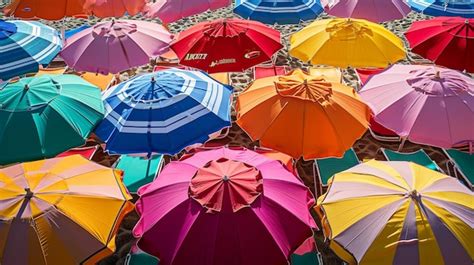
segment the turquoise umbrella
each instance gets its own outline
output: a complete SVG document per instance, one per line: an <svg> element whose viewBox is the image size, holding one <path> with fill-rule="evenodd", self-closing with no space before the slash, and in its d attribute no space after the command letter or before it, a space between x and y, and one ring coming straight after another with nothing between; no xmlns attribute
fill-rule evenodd
<svg viewBox="0 0 474 265"><path fill-rule="evenodd" d="M87 137L96 124L103 119L104 109L99 89L76 75L44 75L39 77L22 78L15 82L5 83L0 86L0 165L52 157L71 148L84 144Z"/></svg>

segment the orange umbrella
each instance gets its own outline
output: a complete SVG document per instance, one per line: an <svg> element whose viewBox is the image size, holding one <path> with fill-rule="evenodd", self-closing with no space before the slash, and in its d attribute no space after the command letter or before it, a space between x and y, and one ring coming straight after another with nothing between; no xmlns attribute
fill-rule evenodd
<svg viewBox="0 0 474 265"><path fill-rule="evenodd" d="M332 156L342 156L344 152L352 146L357 139L361 137L368 128L370 113L368 106L363 103L353 89L338 83L327 82L320 77L310 75L298 69L285 76L270 77L257 80L240 95L237 100L237 124L254 140L259 140L261 145L286 153L295 158L311 159Z"/></svg>
<svg viewBox="0 0 474 265"><path fill-rule="evenodd" d="M131 16L135 15L142 11L146 3L146 0L132 0L134 1L126 0L81 0L84 4L84 10L88 13L95 16L103 18L108 17L122 17L126 13Z"/></svg>
<svg viewBox="0 0 474 265"><path fill-rule="evenodd" d="M14 0L9 6L5 7L4 12L7 16L14 16L14 17L30 19L35 18L39 18L49 20L57 20L61 19L65 17L70 17L80 15L84 13L82 4L81 0Z"/></svg>

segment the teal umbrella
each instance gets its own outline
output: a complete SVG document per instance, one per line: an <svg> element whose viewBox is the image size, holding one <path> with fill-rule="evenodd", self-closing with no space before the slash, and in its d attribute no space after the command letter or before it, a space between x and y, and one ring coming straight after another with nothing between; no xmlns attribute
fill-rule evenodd
<svg viewBox="0 0 474 265"><path fill-rule="evenodd" d="M35 160L52 157L71 148L84 144L87 137L96 124L103 119L104 109L99 89L76 75L42 75L44 76L22 78L15 82L0 84L0 165Z"/></svg>

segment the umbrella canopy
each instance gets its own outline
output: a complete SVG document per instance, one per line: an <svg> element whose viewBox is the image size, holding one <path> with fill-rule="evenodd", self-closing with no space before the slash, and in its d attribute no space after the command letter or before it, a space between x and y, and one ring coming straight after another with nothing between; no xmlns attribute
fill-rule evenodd
<svg viewBox="0 0 474 265"><path fill-rule="evenodd" d="M107 90L103 96L106 112L105 118L95 131L96 135L107 143L106 150L111 153L128 154L145 153L149 155L152 153L175 154L191 144L203 143L209 139L209 135L231 125L230 119L232 88L219 83L203 72L174 69L170 69L139 76Z"/></svg>
<svg viewBox="0 0 474 265"><path fill-rule="evenodd" d="M15 0L3 10L6 16L13 16L19 18L32 19L39 18L47 20L59 20L65 17L71 17L76 15L80 15L84 13L82 3L83 0Z"/></svg>
<svg viewBox="0 0 474 265"><path fill-rule="evenodd" d="M317 213L322 217L325 235L330 239L330 246L336 254L351 264L369 265L402 264L471 264L474 257L474 232L472 219L474 194L454 178L416 164L407 162L389 162L372 160L334 175L327 193L318 199Z"/></svg>
<svg viewBox="0 0 474 265"><path fill-rule="evenodd" d="M402 18L411 11L410 7L405 0L376 0L378 1L370 0L321 0L321 2L325 8L326 12L331 15L339 17L347 17L364 19L375 22L383 22Z"/></svg>
<svg viewBox="0 0 474 265"><path fill-rule="evenodd" d="M180 64L204 70L209 73L222 72L240 72L260 63L271 60L272 55L282 48L279 31L270 28L259 22L237 19L220 19L212 21L200 23L180 33L177 41L170 46L178 56L180 60Z"/></svg>
<svg viewBox="0 0 474 265"><path fill-rule="evenodd" d="M469 18L474 18L474 1L470 0L407 0L413 10L429 15L436 16L459 16Z"/></svg>
<svg viewBox="0 0 474 265"><path fill-rule="evenodd" d="M100 96L100 90L94 86L75 75L43 75L39 77L30 77L21 79L13 83L4 83L0 88L0 145L2 150L0 154L0 165L35 160L54 156L71 148L83 145L90 132L103 117L104 109Z"/></svg>
<svg viewBox="0 0 474 265"><path fill-rule="evenodd" d="M99 23L74 35L67 40L67 44L61 52L61 56L69 66L77 71L84 71L103 74L116 73L138 66L149 63L150 58L155 57L167 51L172 40L172 35L162 26L151 22L131 20L113 20Z"/></svg>
<svg viewBox="0 0 474 265"><path fill-rule="evenodd" d="M323 9L319 0L303 0L289 1L267 0L236 0L234 11L237 14L246 19L256 20L268 24L297 24L301 21L315 19L323 10Z"/></svg>
<svg viewBox="0 0 474 265"><path fill-rule="evenodd" d="M160 264L216 265L221 264L287 264L289 256L308 238L312 236L312 228L316 227L308 208L315 203L311 194L298 178L285 169L279 161L269 159L264 156L248 150L233 150L225 148L220 148L215 150L199 152L187 159L169 163L155 181L139 190L140 198L136 204L136 208L141 217L133 231L134 235L139 239L137 247L160 258Z"/></svg>
<svg viewBox="0 0 474 265"><path fill-rule="evenodd" d="M232 2L229 0L195 0L191 1L187 0L159 0L153 3L151 1L144 9L145 16L152 18L158 18L164 23L169 23L174 22L182 18L195 15L204 12L208 10L214 10L225 7L229 6Z"/></svg>
<svg viewBox="0 0 474 265"><path fill-rule="evenodd" d="M147 2L144 0L80 0L85 3L83 3L84 11L92 15L99 17L120 17L125 14L133 16L141 12Z"/></svg>
<svg viewBox="0 0 474 265"><path fill-rule="evenodd" d="M370 78L360 92L361 97L366 101L373 111L375 121L392 130L402 137L408 139L413 142L447 148L459 145L468 144L474 141L474 80L457 71L431 66L394 65L384 72Z"/></svg>
<svg viewBox="0 0 474 265"><path fill-rule="evenodd" d="M259 140L261 145L290 155L295 158L311 159L332 156L341 156L364 134L368 127L370 114L370 110L359 98L352 88L338 83L330 83L318 77L308 75L299 69L285 76L270 77L256 80L252 85L239 95L236 106L237 116L237 124L254 140Z"/></svg>
<svg viewBox="0 0 474 265"><path fill-rule="evenodd" d="M13 77L27 73L39 71L39 65L46 66L52 61L60 51L62 47L62 41L59 32L52 28L35 21L26 21L12 20L8 21L0 20L0 52L3 56L0 56L0 79L6 80Z"/></svg>
<svg viewBox="0 0 474 265"><path fill-rule="evenodd" d="M121 176L120 171L104 167L89 161L79 155L31 162L0 169L0 262L5 265L26 264L38 265L57 264L71 265L76 264L95 264L104 257L113 253L115 249L115 236L123 217L134 208L129 201L131 197L121 182Z"/></svg>
<svg viewBox="0 0 474 265"><path fill-rule="evenodd" d="M331 19L317 20L291 36L290 41L291 45L289 54L304 61L309 61L314 64L322 64L343 67L385 67L405 58L406 54L403 41L394 34L381 25L364 20L356 19L345 19L339 18Z"/></svg>
<svg viewBox="0 0 474 265"><path fill-rule="evenodd" d="M405 35L412 49L412 51L435 62L436 64L463 71L474 72L474 19L441 17L430 20L420 21L415 21Z"/></svg>

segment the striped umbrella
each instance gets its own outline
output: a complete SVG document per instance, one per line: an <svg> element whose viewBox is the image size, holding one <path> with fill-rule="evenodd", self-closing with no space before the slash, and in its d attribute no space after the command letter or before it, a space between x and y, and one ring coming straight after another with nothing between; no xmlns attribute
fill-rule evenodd
<svg viewBox="0 0 474 265"><path fill-rule="evenodd" d="M29 264L38 265L59 264L63 265L86 264L95 264L104 257L112 254L115 249L115 237L121 221L124 216L134 208L130 201L131 197L121 182L121 174L119 170L114 170L89 161L79 155L75 155L62 158L57 158L26 163L0 169L0 264L5 265Z"/></svg>
<svg viewBox="0 0 474 265"><path fill-rule="evenodd" d="M233 12L246 19L256 20L268 24L296 24L303 20L310 20L315 18L324 11L319 0L305 0L287 1L265 0L236 0L236 5Z"/></svg>
<svg viewBox="0 0 474 265"><path fill-rule="evenodd" d="M459 16L469 18L474 18L474 0L408 0L409 5L411 6L413 10L429 15L436 16Z"/></svg>
<svg viewBox="0 0 474 265"><path fill-rule="evenodd" d="M149 155L153 153L175 154L190 145L204 142L209 139L209 135L218 131L225 127L230 126L230 104L232 89L219 83L203 72L174 69L139 76L112 88L106 91L103 97L106 110L106 116L103 122L96 128L96 134L107 143L106 148L110 153L128 154L145 153Z"/></svg>
<svg viewBox="0 0 474 265"><path fill-rule="evenodd" d="M405 162L391 162L371 160L335 175L333 177L327 193L318 199L317 213L322 217L325 235L330 239L330 247L343 259L351 264L375 264L379 265L392 264L433 264L437 265L448 264L471 265L474 257L474 237L473 208L474 194L454 178L413 163Z"/></svg>
<svg viewBox="0 0 474 265"><path fill-rule="evenodd" d="M62 48L62 43L59 32L52 28L35 21L28 21L12 20L8 21L0 20L0 79L6 80L13 77L27 73L38 71L39 65L46 66L53 60Z"/></svg>
<svg viewBox="0 0 474 265"><path fill-rule="evenodd" d="M100 90L76 75L43 75L39 77L27 77L14 82L2 84L0 90L0 165L5 164L35 160L54 156L67 150L84 144L86 138L97 123L103 119L103 105L100 98Z"/></svg>

